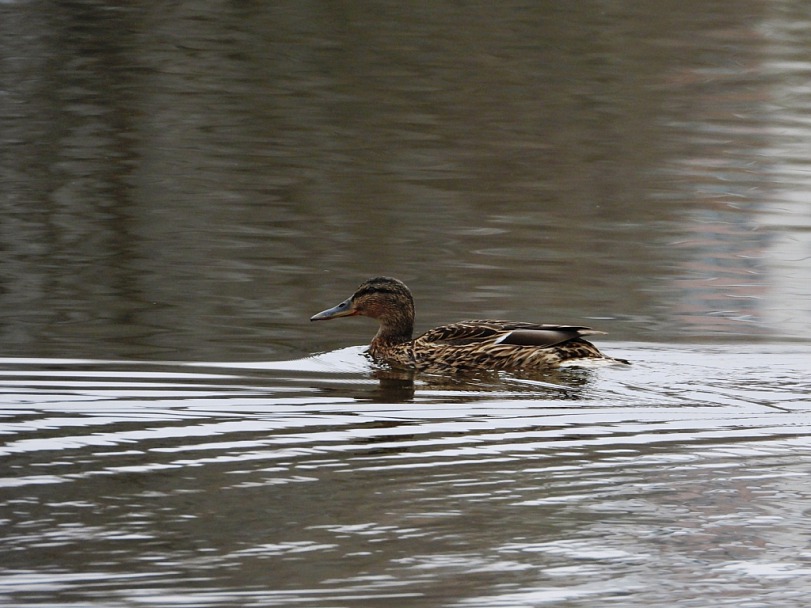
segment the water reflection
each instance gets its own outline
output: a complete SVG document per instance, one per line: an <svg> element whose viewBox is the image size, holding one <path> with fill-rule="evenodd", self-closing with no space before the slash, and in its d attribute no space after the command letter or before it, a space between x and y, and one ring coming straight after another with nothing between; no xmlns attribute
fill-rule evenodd
<svg viewBox="0 0 811 608"><path fill-rule="evenodd" d="M780 335L807 339L807 264L803 222L806 162L796 148L804 139L804 40L793 32L809 17L795 6L779 12L756 2L708 7L698 2L647 10L630 7L470 5L464 11L442 4L405 13L393 6L287 7L154 6L149 3L103 10L92 2L47 11L28 3L1 6L4 93L0 116L4 159L2 243L2 338L9 355L198 359L287 358L352 343L349 332L313 339L299 303L321 300L337 287L380 272L401 276L418 290L426 327L455 318L478 316L578 323L591 318L619 339Z"/></svg>
<svg viewBox="0 0 811 608"><path fill-rule="evenodd" d="M809 408L808 119L808 5L802 2L558 3L433 3L420 7L383 3L132 3L120 6L81 0L72 3L0 2L0 344L0 444L1 603L5 605L528 606L548 602L579 606L806 605L808 592ZM620 341L609 350L636 362L632 367L538 377L413 378L372 369L360 354L365 329L350 323L321 333L306 321L314 305L377 273L401 276L416 292L419 329L463 318L488 317L593 325Z"/></svg>
<svg viewBox="0 0 811 608"><path fill-rule="evenodd" d="M529 373L482 372L448 376L429 374L418 374L413 372L397 370L376 370L370 375L379 381L378 389L368 396L372 401L400 403L413 400L418 387L421 395L439 399L448 393L452 393L451 400L462 402L467 401L470 397L483 398L489 394L493 399L512 398L519 398L523 391L527 399L578 399L588 384L593 370L569 368Z"/></svg>
<svg viewBox="0 0 811 608"><path fill-rule="evenodd" d="M223 606L251 602L261 605L376 605L385 600L412 605L531 605L543 600L657 606L713 600L735 606L739 590L789 606L801 605L808 569L802 557L803 509L809 498L808 353L804 347L673 347L618 344L618 354L640 361L635 366L579 370L555 391L551 380L498 377L442 382L376 371L356 348L297 361L244 364L135 363L82 360L0 360L2 459L0 506L4 516L2 590L3 603L164 604Z"/></svg>

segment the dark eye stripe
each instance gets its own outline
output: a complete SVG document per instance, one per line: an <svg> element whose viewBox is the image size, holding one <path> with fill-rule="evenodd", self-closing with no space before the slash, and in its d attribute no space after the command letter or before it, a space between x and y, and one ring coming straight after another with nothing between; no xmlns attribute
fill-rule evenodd
<svg viewBox="0 0 811 608"><path fill-rule="evenodd" d="M366 281L360 285L353 296L353 298L358 298L362 296L379 295L390 295L411 298L410 292L406 286L398 281L387 277L376 277Z"/></svg>
<svg viewBox="0 0 811 608"><path fill-rule="evenodd" d="M383 289L368 287L359 291L354 294L353 299L356 299L363 296L387 294L396 295L403 293L398 291L384 288Z"/></svg>

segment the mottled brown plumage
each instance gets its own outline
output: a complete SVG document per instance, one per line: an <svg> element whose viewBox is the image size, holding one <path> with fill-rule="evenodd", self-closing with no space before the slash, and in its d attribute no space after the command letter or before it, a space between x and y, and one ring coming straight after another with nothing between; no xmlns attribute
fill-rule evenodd
<svg viewBox="0 0 811 608"><path fill-rule="evenodd" d="M312 316L311 321L358 315L371 317L379 321L379 330L371 342L369 352L374 359L395 366L430 372L451 372L481 370L536 370L556 367L565 362L574 363L585 360L599 360L609 362L628 363L624 360L607 357L581 336L603 333L586 327L542 324L494 320L469 320L434 328L412 340L414 317L414 305L411 292L401 281L387 277L375 277L361 284L351 297L334 307Z"/></svg>

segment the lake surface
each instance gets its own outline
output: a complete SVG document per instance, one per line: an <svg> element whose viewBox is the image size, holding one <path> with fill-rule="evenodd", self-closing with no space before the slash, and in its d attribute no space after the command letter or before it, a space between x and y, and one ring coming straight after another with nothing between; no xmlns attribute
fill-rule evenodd
<svg viewBox="0 0 811 608"><path fill-rule="evenodd" d="M0 4L0 604L6 606L284 606L533 607L537 606L802 607L811 593L811 235L810 9L806 2L522 3L176 3L134 2L119 6L86 0L56 5L12 0ZM609 333L595 341L607 354L632 360L631 366L557 370L535 375L410 376L373 366L362 354L375 326L358 318L310 325L309 316L346 298L363 279L380 273L403 278L417 298L417 331L448 321L486 317L589 325Z"/></svg>
<svg viewBox="0 0 811 608"><path fill-rule="evenodd" d="M4 605L137 606L539 606L801 606L807 601L811 567L808 515L811 502L811 393L807 347L670 347L666 345L616 343L611 353L641 360L632 366L560 371L530 379L507 376L461 380L426 376L414 381L374 370L354 347L299 361L261 364L146 364L69 360L1 360L4 407L3 572L0 596Z"/></svg>

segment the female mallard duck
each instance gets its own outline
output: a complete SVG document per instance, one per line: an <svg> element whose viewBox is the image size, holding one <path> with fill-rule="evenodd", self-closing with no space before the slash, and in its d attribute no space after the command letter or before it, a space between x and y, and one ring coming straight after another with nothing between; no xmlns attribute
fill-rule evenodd
<svg viewBox="0 0 811 608"><path fill-rule="evenodd" d="M491 320L471 320L437 327L412 340L415 310L411 292L405 284L395 278L377 277L363 282L351 297L332 308L323 311L311 317L310 321L325 320L347 316L362 315L378 320L380 327L372 341L368 352L376 361L383 361L393 366L432 372L487 370L536 370L556 367L565 362L574 363L585 360L628 363L624 360L607 357L581 336L600 332L583 327Z"/></svg>

